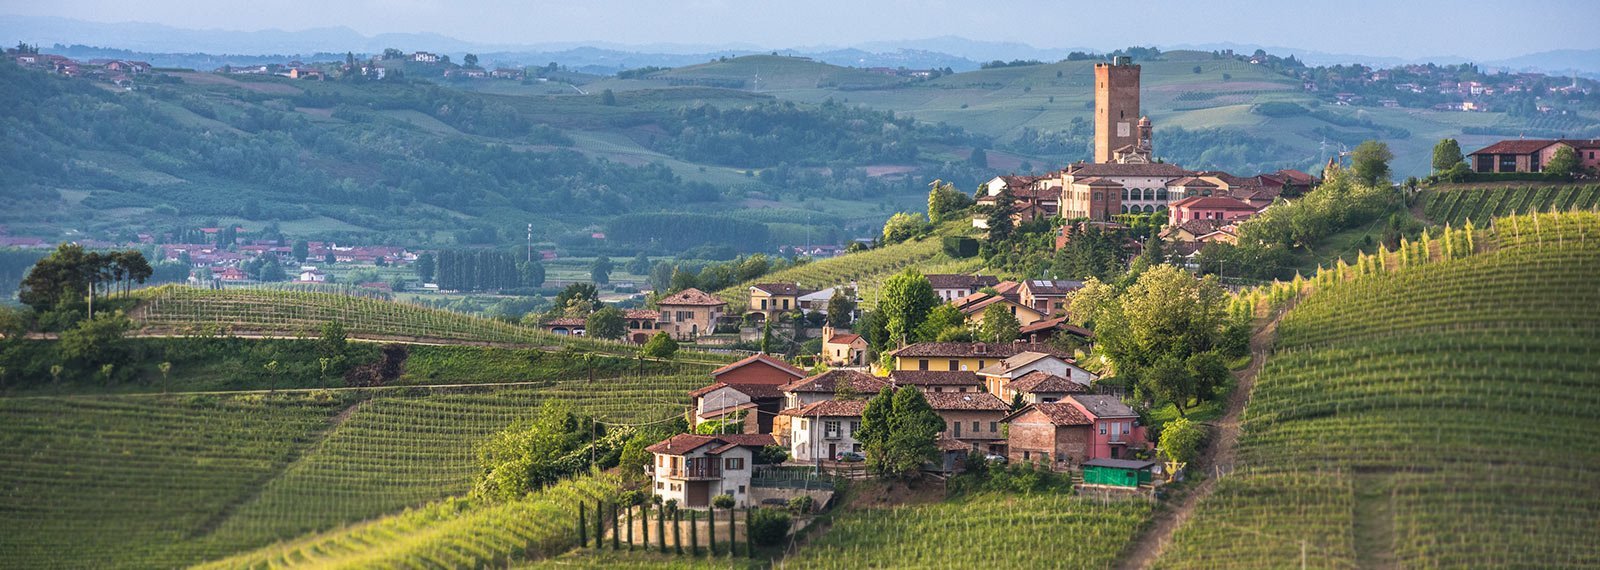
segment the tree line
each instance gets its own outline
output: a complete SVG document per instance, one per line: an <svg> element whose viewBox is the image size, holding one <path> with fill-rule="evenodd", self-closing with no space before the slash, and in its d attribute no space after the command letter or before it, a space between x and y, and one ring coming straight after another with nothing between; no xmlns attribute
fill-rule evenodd
<svg viewBox="0 0 1600 570"><path fill-rule="evenodd" d="M536 262L529 262L515 253L490 249L445 249L431 255L429 262L418 264L419 278L431 273L441 289L463 291L492 291L542 286L544 279L543 265Z"/></svg>

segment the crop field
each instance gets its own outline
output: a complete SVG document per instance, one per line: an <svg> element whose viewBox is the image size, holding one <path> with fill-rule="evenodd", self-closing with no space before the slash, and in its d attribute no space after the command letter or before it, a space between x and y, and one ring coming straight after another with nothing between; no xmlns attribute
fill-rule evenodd
<svg viewBox="0 0 1600 570"><path fill-rule="evenodd" d="M340 321L350 337L383 340L415 340L494 344L509 344L540 347L571 347L599 353L633 355L637 346L620 342L556 335L514 324L415 305L327 293L242 289L211 290L177 286L162 286L138 291L143 300L132 316L143 328L180 333L250 333L315 338L325 322ZM727 362L727 356L696 353L694 359Z"/></svg>
<svg viewBox="0 0 1600 570"><path fill-rule="evenodd" d="M1562 186L1487 188L1458 188L1428 192L1425 214L1436 223L1461 227L1469 219L1481 227L1487 226L1492 219L1504 216L1536 212L1590 210L1600 206L1600 185L1566 185Z"/></svg>
<svg viewBox="0 0 1600 570"><path fill-rule="evenodd" d="M687 391L704 383L704 375L597 380L592 388L582 380L548 387L454 391L407 389L354 392L315 391L274 395L78 397L0 400L0 546L0 560L30 568L145 567L182 566L393 513L468 492L476 474L474 447L478 441L520 418L534 415L543 399L561 398L610 423L643 424L674 417L687 405ZM593 398L599 389L614 397Z"/></svg>
<svg viewBox="0 0 1600 570"><path fill-rule="evenodd" d="M799 283L803 288L820 289L837 285L857 284L860 288L859 294L866 308L875 305L877 287L882 280L909 267L966 267L961 260L954 259L944 253L939 233L922 239L813 262L760 277L757 281L765 283ZM730 303L730 311L744 306L748 299L748 286L752 283L744 283L715 292L716 296ZM974 262L970 266L975 269L981 264Z"/></svg>
<svg viewBox="0 0 1600 570"><path fill-rule="evenodd" d="M1600 429L1600 343L1594 333L1600 307L1600 215L1586 212L1497 219L1493 251L1322 286L1290 311L1280 325L1278 346L1256 383L1240 442L1241 469L1225 477L1178 533L1158 564L1161 568L1269 567L1297 565L1303 552L1318 567L1592 567L1600 563L1592 529L1599 525L1600 441L1571 435Z"/></svg>
<svg viewBox="0 0 1600 570"><path fill-rule="evenodd" d="M1151 511L1151 502L1137 498L1101 499L1055 493L1021 496L992 493L935 504L855 511L838 519L826 533L804 548L797 557L785 560L785 567L812 568L957 567L984 568L1102 568L1111 566Z"/></svg>

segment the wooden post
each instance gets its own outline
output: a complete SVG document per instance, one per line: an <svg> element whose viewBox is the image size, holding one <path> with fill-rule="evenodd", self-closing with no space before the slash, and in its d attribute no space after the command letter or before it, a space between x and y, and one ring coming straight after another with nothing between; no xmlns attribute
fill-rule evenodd
<svg viewBox="0 0 1600 570"><path fill-rule="evenodd" d="M580 542L578 547L582 548L587 546L587 527L585 511L586 511L586 506L581 500L578 505L578 526Z"/></svg>

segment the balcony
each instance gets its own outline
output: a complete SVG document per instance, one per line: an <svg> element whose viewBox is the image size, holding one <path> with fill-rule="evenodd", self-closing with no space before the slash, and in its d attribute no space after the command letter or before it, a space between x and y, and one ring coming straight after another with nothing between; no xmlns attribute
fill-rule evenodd
<svg viewBox="0 0 1600 570"><path fill-rule="evenodd" d="M656 468L660 475L668 479L689 480L713 480L722 478L719 465L714 464L693 464L682 467L672 467Z"/></svg>

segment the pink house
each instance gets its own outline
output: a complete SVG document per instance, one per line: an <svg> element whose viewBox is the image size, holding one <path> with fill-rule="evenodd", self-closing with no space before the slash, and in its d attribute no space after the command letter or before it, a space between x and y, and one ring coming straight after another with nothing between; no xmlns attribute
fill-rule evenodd
<svg viewBox="0 0 1600 570"><path fill-rule="evenodd" d="M1060 401L1076 408L1091 422L1088 451L1086 459L1125 458L1130 456L1127 450L1147 447L1146 428L1140 425L1137 413L1115 396L1107 395L1081 395L1073 394Z"/></svg>
<svg viewBox="0 0 1600 570"><path fill-rule="evenodd" d="M1172 203L1169 207L1169 225L1175 225L1192 220L1205 219L1228 220L1247 218L1257 213L1258 209L1249 203L1231 197L1217 196L1192 196Z"/></svg>

